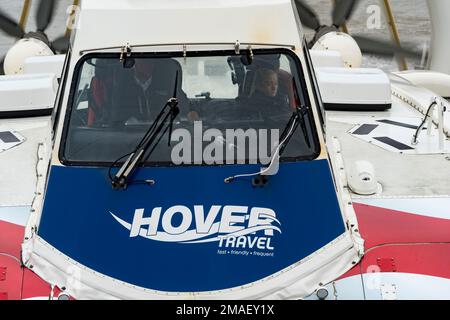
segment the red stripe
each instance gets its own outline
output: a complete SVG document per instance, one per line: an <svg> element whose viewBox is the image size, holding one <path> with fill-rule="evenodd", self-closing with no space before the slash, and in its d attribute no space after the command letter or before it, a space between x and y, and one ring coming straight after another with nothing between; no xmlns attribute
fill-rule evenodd
<svg viewBox="0 0 450 320"><path fill-rule="evenodd" d="M450 220L424 216L361 204L353 204L357 215L360 233L365 241L366 250L373 247L381 244L398 243L450 243Z"/></svg>
<svg viewBox="0 0 450 320"><path fill-rule="evenodd" d="M419 274L432 276L450 279L450 244L432 244L428 245L405 245L385 246L374 249L368 252L364 257L362 261L362 269L363 273L368 273L368 267L372 270L374 266L380 268L382 272L397 272ZM382 261L392 261L392 265L387 265Z"/></svg>
<svg viewBox="0 0 450 320"><path fill-rule="evenodd" d="M398 272L420 274L446 278L450 279L450 220L424 216L361 204L354 204L358 220L359 230L365 242L366 253L360 264L356 266L338 279L359 275L361 267L363 273L367 273L369 267L381 268L380 272Z"/></svg>
<svg viewBox="0 0 450 320"><path fill-rule="evenodd" d="M360 263L349 271L337 279L338 280L358 275L361 269L362 273L381 272L395 272L417 274L450 279L450 244L430 244L428 245L392 245L379 247L367 252Z"/></svg>

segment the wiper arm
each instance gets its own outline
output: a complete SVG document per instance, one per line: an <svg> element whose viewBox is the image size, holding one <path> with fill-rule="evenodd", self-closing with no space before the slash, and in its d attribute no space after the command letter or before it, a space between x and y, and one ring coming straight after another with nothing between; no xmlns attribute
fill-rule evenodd
<svg viewBox="0 0 450 320"><path fill-rule="evenodd" d="M288 134L289 136L280 140L284 142L280 150L280 156L284 151L294 133L299 125L301 126L304 138L308 148L311 148L311 145L308 132L306 126L305 117L308 113L308 108L302 104L299 106L297 105L293 114L286 127L283 132L282 137ZM295 100L299 102L297 88L297 84L295 78L293 78ZM296 125L289 135L288 131L294 120Z"/></svg>
<svg viewBox="0 0 450 320"><path fill-rule="evenodd" d="M259 172L247 174L242 174L229 177L224 180L225 183L230 183L237 178L257 176L262 177L261 182L256 183L256 177L253 181L253 186L264 186L268 180L265 176L269 175L273 175L275 165L278 166L278 161L284 149L289 142L299 125L301 126L308 144L310 147L309 137L307 131L305 122L304 117L307 112L307 108L303 106L301 107L296 107L296 108L284 129L280 139L281 142L278 144L277 148L272 156L268 167L262 168ZM278 172L278 168L274 171Z"/></svg>
<svg viewBox="0 0 450 320"><path fill-rule="evenodd" d="M280 140L284 142L280 149L279 155L281 156L284 151L286 147L289 143L293 135L297 129L300 124L305 140L308 147L311 148L311 145L306 125L305 116L307 115L308 111L307 107L303 106L297 106L294 112L286 126L283 132ZM290 131L290 129L293 125L293 127Z"/></svg>
<svg viewBox="0 0 450 320"><path fill-rule="evenodd" d="M306 124L305 117L308 113L308 108L304 105L296 106L295 110L292 115L285 127L281 136L279 145L272 156L268 168L262 168L259 172L247 174L242 174L229 177L224 180L225 183L230 183L238 178L247 177L257 176L262 178L260 183L255 183L255 177L253 184L259 186L263 186L268 182L266 175L271 175L274 171L273 167L278 166L278 161L295 132L299 125L301 126L306 143L309 148L311 148L311 144L309 135ZM294 88L297 88L296 83L294 78ZM274 170L278 173L278 168ZM294 93L297 93L296 89Z"/></svg>
<svg viewBox="0 0 450 320"><path fill-rule="evenodd" d="M178 71L176 75L174 96L168 100L162 109L133 152L129 156L125 162L111 181L113 190L124 189L127 187L129 179L142 161L147 150L153 145L150 154L143 160L147 159L159 143L161 139L169 128L169 147L173 127L173 123L180 111L178 105L178 98L177 100L176 95L178 80ZM166 124L170 116L169 124L161 135L160 134ZM159 139L154 143L158 136L160 135Z"/></svg>

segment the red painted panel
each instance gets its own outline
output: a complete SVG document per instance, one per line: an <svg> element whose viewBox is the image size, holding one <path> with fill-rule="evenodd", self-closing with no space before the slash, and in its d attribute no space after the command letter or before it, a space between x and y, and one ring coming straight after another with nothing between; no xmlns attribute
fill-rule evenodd
<svg viewBox="0 0 450 320"><path fill-rule="evenodd" d="M0 254L0 269L3 274L3 280L0 281L0 300L6 300L4 299L15 300L21 300L21 290L23 270L22 270L21 265L17 260L12 257Z"/></svg>
<svg viewBox="0 0 450 320"><path fill-rule="evenodd" d="M361 204L353 204L357 215L360 233L365 241L365 246L366 250L375 246L383 244L396 243L450 243L450 220L423 216Z"/></svg>
<svg viewBox="0 0 450 320"><path fill-rule="evenodd" d="M10 222L0 221L0 267L6 267L7 269L5 281L0 281L0 289L1 297L13 300L21 299L27 299L35 297L50 296L50 286L35 274L28 269L24 268L22 269L19 262L6 255L10 255L20 260L21 245L24 239L24 227L9 223ZM21 295L22 285L23 281L23 291Z"/></svg>
<svg viewBox="0 0 450 320"><path fill-rule="evenodd" d="M361 274L360 271L360 264L358 264L343 275L336 279L337 280L338 280L350 277Z"/></svg>
<svg viewBox="0 0 450 320"><path fill-rule="evenodd" d="M377 268L382 272L396 272L420 274L446 278L450 278L450 220L429 217L361 204L353 204L357 215L360 233L365 241L366 254L360 263L337 279L341 279L372 271Z"/></svg>
<svg viewBox="0 0 450 320"><path fill-rule="evenodd" d="M7 268L3 266L0 266L0 281L4 281L6 280Z"/></svg>
<svg viewBox="0 0 450 320"><path fill-rule="evenodd" d="M367 252L362 261L362 266L363 273L368 273L368 271L378 267L379 259L392 260L395 262L395 272L419 274L445 278L450 279L450 244L420 244L416 245L389 245L376 248ZM380 272L393 272L392 270L380 268Z"/></svg>
<svg viewBox="0 0 450 320"><path fill-rule="evenodd" d="M51 286L46 282L29 269L24 269L24 276L23 284L22 299L28 299L38 297L49 297L51 292Z"/></svg>
<svg viewBox="0 0 450 320"><path fill-rule="evenodd" d="M20 260L21 245L24 239L24 227L7 222L3 221L0 221L0 253L5 253L14 256Z"/></svg>

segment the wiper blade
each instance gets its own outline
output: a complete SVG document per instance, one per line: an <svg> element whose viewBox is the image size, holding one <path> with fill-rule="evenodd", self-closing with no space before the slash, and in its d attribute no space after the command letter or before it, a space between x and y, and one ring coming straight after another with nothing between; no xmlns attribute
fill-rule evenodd
<svg viewBox="0 0 450 320"><path fill-rule="evenodd" d="M178 71L176 75L174 93L173 97L168 100L162 109L133 152L129 156L125 162L120 168L116 175L112 179L112 188L116 190L119 189L125 189L129 183L129 179L134 173L138 166L149 157L161 140L161 139L169 129L169 147L172 133L173 123L180 111L178 105L178 100L176 96L178 81ZM153 147L144 160L144 156L149 148L153 146ZM160 134L166 124L167 128ZM160 138L155 142L159 134ZM166 123L169 118L169 124Z"/></svg>

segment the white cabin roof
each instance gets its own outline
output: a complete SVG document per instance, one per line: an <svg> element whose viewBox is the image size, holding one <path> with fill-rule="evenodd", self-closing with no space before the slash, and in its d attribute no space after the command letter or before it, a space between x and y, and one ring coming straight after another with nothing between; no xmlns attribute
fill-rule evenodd
<svg viewBox="0 0 450 320"><path fill-rule="evenodd" d="M238 40L242 43L256 43L293 45L298 48L302 47L303 31L291 0L141 0L83 0L74 44L74 52L89 49L118 46L144 44L162 44L171 43L178 44L201 43L234 43ZM148 49L142 51L152 51Z"/></svg>

